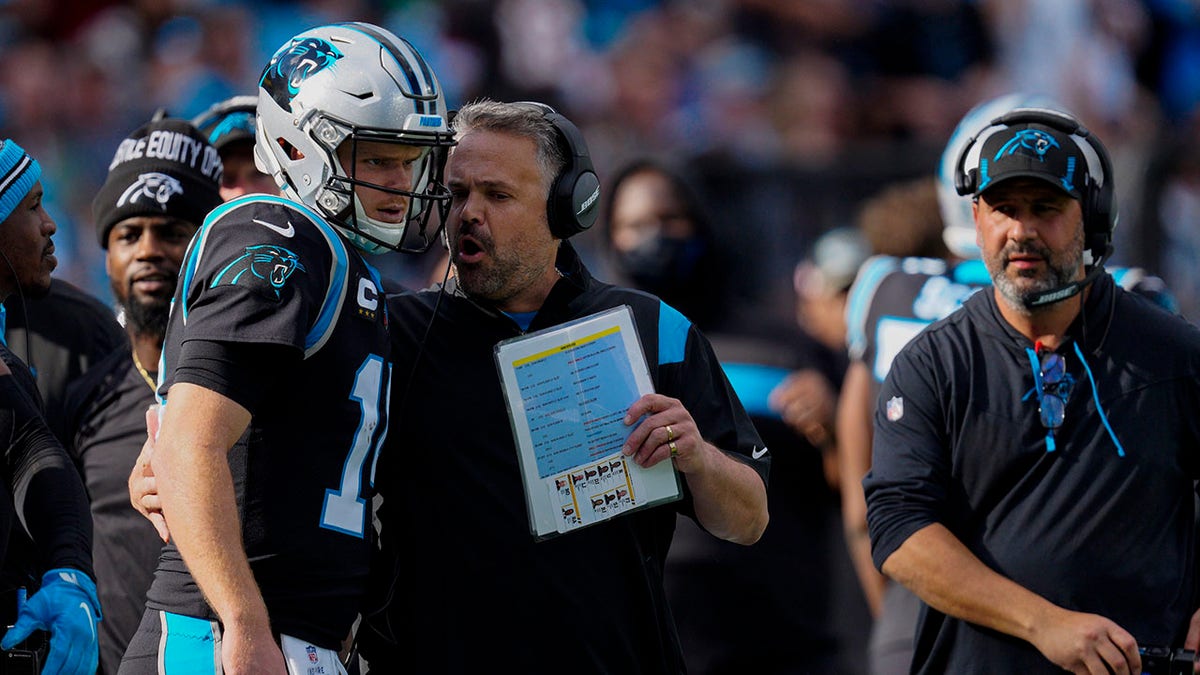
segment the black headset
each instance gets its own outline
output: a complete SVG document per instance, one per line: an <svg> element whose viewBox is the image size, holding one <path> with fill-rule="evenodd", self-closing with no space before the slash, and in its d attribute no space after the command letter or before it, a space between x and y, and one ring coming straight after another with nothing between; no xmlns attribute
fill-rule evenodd
<svg viewBox="0 0 1200 675"><path fill-rule="evenodd" d="M598 218L599 210L600 183L593 166L587 146L582 134L573 123L546 104L526 100L525 104L535 107L556 130L559 146L565 157L565 164L552 183L548 196L547 207L548 220L551 232L556 238L566 239L592 227Z"/></svg>
<svg viewBox="0 0 1200 675"><path fill-rule="evenodd" d="M993 129L1021 124L1040 124L1068 135L1079 141L1086 143L1093 151L1100 165L1095 167L1088 153L1083 152L1087 168L1082 205L1086 249L1091 251L1095 261L1110 254L1112 236L1117 220L1112 164L1105 146L1075 118L1065 113L1049 109L1020 108L993 119L989 125L969 139L958 156L954 179L957 193L962 196L973 195L977 189L978 168L965 169L967 157L979 138L989 136Z"/></svg>

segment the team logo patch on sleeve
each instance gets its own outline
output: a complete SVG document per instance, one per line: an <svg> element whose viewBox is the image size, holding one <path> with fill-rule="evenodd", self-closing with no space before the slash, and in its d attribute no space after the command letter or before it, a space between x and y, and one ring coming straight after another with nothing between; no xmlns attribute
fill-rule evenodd
<svg viewBox="0 0 1200 675"><path fill-rule="evenodd" d="M280 291L294 273L306 271L298 256L287 248L275 245L246 246L244 253L230 261L216 276L210 286L246 284L260 285L265 281L278 300Z"/></svg>
<svg viewBox="0 0 1200 675"><path fill-rule="evenodd" d="M886 415L888 420L894 422L899 420L903 417L904 411L904 402L902 397L896 396L888 400L886 404Z"/></svg>

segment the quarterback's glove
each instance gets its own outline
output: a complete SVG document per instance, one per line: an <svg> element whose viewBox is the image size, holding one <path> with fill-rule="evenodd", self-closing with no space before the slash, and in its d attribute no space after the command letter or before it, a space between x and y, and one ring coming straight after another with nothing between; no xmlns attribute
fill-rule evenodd
<svg viewBox="0 0 1200 675"><path fill-rule="evenodd" d="M49 650L42 675L62 675L93 674L98 666L98 645L97 622L102 618L95 583L82 571L66 568L56 568L44 573L41 587L20 609L16 622L0 641L0 648L8 650L25 640L35 629L50 632Z"/></svg>

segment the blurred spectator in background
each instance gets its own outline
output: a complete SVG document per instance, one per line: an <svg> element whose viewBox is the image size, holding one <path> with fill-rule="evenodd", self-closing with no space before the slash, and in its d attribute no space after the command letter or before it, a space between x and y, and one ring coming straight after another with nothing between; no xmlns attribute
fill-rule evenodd
<svg viewBox="0 0 1200 675"><path fill-rule="evenodd" d="M858 228L845 227L834 229L818 238L810 255L797 264L793 278L796 297L796 321L803 331L817 340L829 354L841 357L845 352L846 334L845 312L848 293L859 267L871 253L866 240ZM836 459L834 426L837 382L830 387L819 372L809 369L788 375L782 384L771 392L770 405L796 433L802 434L813 446L821 449L825 475L830 486L839 489Z"/></svg>
<svg viewBox="0 0 1200 675"><path fill-rule="evenodd" d="M691 165L720 222L740 222L741 238L725 238L732 252L759 262L731 280L739 295L781 318L791 315L791 270L820 234L854 218L856 205L885 185L925 174L955 122L973 102L1040 78L1068 104L1103 126L1127 194L1136 196L1152 129L1169 139L1196 117L1195 58L1200 11L1182 0L985 0L970 4L954 0L883 0L865 5L855 0L719 0L697 4L670 0L454 0L393 3L310 1L95 3L17 3L0 21L0 55L10 67L0 74L0 130L25 138L59 189L48 207L60 225L61 277L106 295L102 259L90 245L89 197L104 179L106 148L157 107L192 117L214 100L254 88L258 67L280 41L314 24L365 19L404 30L443 76L451 108L483 95L512 100L547 99L577 119L590 140L601 176L647 152ZM423 259L391 256L379 266L408 286L422 286L432 266ZM1137 241L1141 225L1133 199L1122 199L1128 205L1118 237ZM595 230L577 241L584 259L600 257L606 246ZM1038 68L1021 68L1025 55L1042 55ZM1045 59L1046 49L1064 50L1069 59ZM1138 250L1123 241L1120 251ZM1131 263L1153 264L1152 256Z"/></svg>
<svg viewBox="0 0 1200 675"><path fill-rule="evenodd" d="M239 95L217 102L191 121L219 152L223 166L222 181L219 194L224 202L251 193L278 194L278 190L271 176L258 170L254 159L253 150L255 139L255 112L257 104L257 95Z"/></svg>
<svg viewBox="0 0 1200 675"><path fill-rule="evenodd" d="M1191 136L1182 140L1177 138L1159 148L1149 168L1150 175L1144 192L1141 235L1133 245L1138 249L1136 259L1159 271L1178 301L1180 314L1194 323L1200 318L1200 267L1196 264L1200 257L1200 124Z"/></svg>
<svg viewBox="0 0 1200 675"><path fill-rule="evenodd" d="M796 329L795 323L762 314L730 293L726 278L749 263L730 259L717 243L705 206L679 172L655 161L639 160L618 171L608 192L606 237L615 272L634 287L656 294L694 322L712 343L726 373L772 454L772 479L767 490L771 521L762 539L753 548L718 543L687 519L678 519L676 536L667 560L666 583L689 671L702 674L832 672L843 668L843 643L855 638L838 634L839 618L853 612L857 594L850 583L839 583L839 570L847 569L838 525L836 497L825 477L821 450L832 447L833 404L844 361L840 353ZM814 410L824 410L826 419L803 423L822 429L807 436L790 427L780 410L799 400L812 401ZM729 630L730 625L754 626L754 630Z"/></svg>
<svg viewBox="0 0 1200 675"><path fill-rule="evenodd" d="M846 337L845 308L848 293L860 265L871 255L872 249L860 228L844 227L834 229L818 238L810 255L798 263L794 272L793 283L797 298L797 322L807 332L832 351L844 350Z"/></svg>
<svg viewBox="0 0 1200 675"><path fill-rule="evenodd" d="M952 254L945 241L943 219L939 214L938 189L934 178L924 177L889 185L861 205L857 223L874 254L898 258L906 257L949 258Z"/></svg>

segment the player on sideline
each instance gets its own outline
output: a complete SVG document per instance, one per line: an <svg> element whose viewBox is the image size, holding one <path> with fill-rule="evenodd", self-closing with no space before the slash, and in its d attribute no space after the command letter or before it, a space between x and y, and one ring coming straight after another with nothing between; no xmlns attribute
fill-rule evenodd
<svg viewBox="0 0 1200 675"><path fill-rule="evenodd" d="M222 672L259 674L345 672L337 655L355 620L366 585L374 458L388 428L387 395L391 373L386 315L378 275L361 255L433 239L428 217L448 202L440 177L444 153L434 150L451 144L443 95L428 65L408 42L369 23L326 25L299 34L278 50L264 71L259 86L256 160L275 180L285 196L251 195L220 206L209 215L188 250L166 335L159 391L165 402L152 465L171 542L162 553L141 626L126 652L121 674Z"/></svg>

